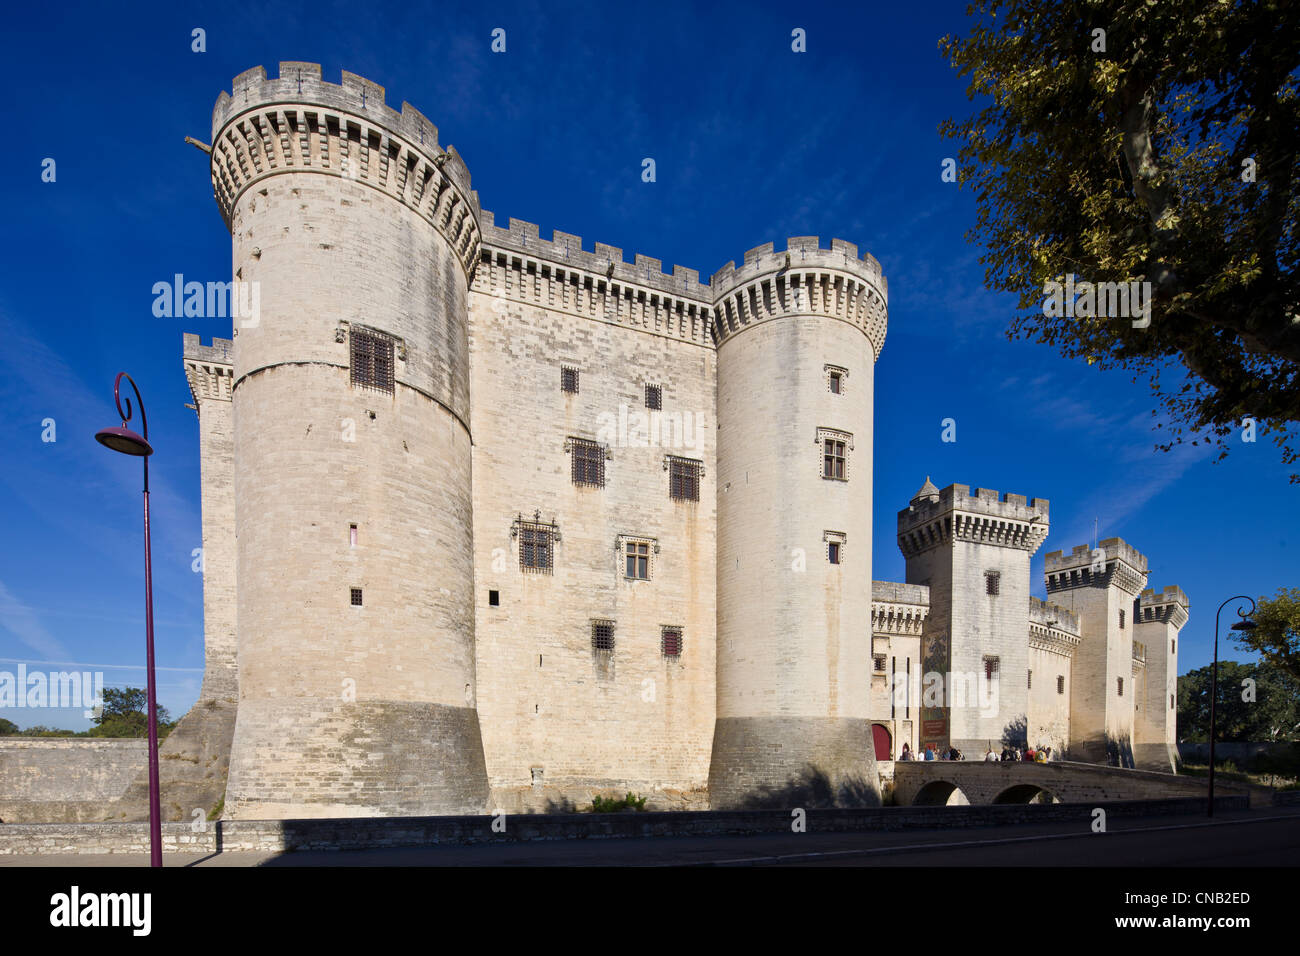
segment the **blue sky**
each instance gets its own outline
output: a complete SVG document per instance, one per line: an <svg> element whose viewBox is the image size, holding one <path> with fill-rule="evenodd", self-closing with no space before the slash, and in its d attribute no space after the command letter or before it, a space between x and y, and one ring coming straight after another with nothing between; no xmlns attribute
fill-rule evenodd
<svg viewBox="0 0 1300 956"><path fill-rule="evenodd" d="M93 432L114 422L111 381L124 368L141 384L150 417L159 698L178 717L197 697L202 665L202 578L190 569L200 538L197 426L180 360L182 332L229 337L229 321L154 318L151 287L178 272L201 280L229 278L230 242L211 195L207 157L182 142L186 134L209 142L212 102L238 71L291 59L320 62L332 83L345 68L385 86L390 105L409 99L465 158L483 206L502 224L511 216L624 249L700 270L705 277L754 246L798 234L845 238L878 257L890 284L890 330L876 375L874 577L903 580L894 517L926 478L1050 498L1052 532L1033 562L1033 589L1042 597L1042 555L1089 541L1095 517L1103 537L1119 535L1150 557L1152 585L1180 584L1194 605L1181 645L1180 672L1209 662L1214 609L1233 594L1267 595L1297 582L1296 495L1272 443L1240 444L1221 465L1202 447L1157 453L1146 387L1004 336L1016 303L985 290L978 249L963 241L974 217L973 198L940 180L940 162L954 151L936 132L941 119L968 111L963 84L938 55L940 36L966 31L965 4L677 4L580 6L502 1L494 4L23 4L8 12L0 45L13 82L5 106L12 146L0 153L5 278L0 288L1 487L10 546L0 552L0 670L67 661L105 672L108 684L143 686L143 600L139 465L94 444ZM80 711L9 709L0 714L18 723L85 728ZM657 183L641 182L642 158L656 159ZM941 420L957 421L957 442L941 443ZM807 30L807 53L790 50L794 28ZM506 29L507 52L491 53L491 32ZM190 51L195 27L206 30L206 53ZM56 182L40 180L46 157L56 160ZM54 419L56 442L42 442L43 420Z"/></svg>

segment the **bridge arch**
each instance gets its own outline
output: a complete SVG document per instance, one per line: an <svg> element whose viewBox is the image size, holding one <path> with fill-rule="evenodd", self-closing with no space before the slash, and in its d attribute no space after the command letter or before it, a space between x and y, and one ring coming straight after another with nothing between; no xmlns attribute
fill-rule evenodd
<svg viewBox="0 0 1300 956"><path fill-rule="evenodd" d="M1061 801L1050 791L1033 783L1021 783L1010 787L1000 792L993 800L992 804L1043 804L1057 803Z"/></svg>
<svg viewBox="0 0 1300 956"><path fill-rule="evenodd" d="M945 806L969 805L970 801L962 790L954 783L944 780L935 780L926 784L916 793L911 802L911 806Z"/></svg>

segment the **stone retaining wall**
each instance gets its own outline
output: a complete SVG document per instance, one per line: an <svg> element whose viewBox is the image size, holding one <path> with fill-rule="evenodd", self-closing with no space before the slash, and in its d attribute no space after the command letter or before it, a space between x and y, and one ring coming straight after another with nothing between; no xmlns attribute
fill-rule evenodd
<svg viewBox="0 0 1300 956"><path fill-rule="evenodd" d="M457 845L545 840L734 835L788 832L792 815L783 809L754 811L588 814L549 814L505 816L505 832L492 832L492 816L221 821L195 833L189 824L162 824L163 851L194 853L356 849L444 844ZM973 827L1075 820L1083 827L1092 824L1092 804L1059 804L1042 806L1020 805L807 810L807 832L836 832ZM0 855L147 853L150 845L147 824L20 824L0 826ZM1204 799L1121 800L1103 805L1111 819L1159 815L1194 815L1204 812ZM1216 797L1217 810L1247 809L1246 796Z"/></svg>

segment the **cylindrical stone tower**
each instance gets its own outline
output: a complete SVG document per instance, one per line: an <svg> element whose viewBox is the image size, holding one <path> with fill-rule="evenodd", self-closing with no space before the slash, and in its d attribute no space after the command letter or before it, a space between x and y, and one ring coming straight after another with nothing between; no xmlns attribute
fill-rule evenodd
<svg viewBox="0 0 1300 956"><path fill-rule="evenodd" d="M483 812L489 794L474 692L475 683L467 305L468 280L479 255L478 201L461 158L438 147L436 127L406 103L400 113L384 105L384 88L344 71L341 86L322 82L319 64L280 63L280 79L268 79L260 66L235 78L232 95L221 93L213 113L212 177L217 200L232 234L235 287L233 408L239 701L225 807L227 818L411 815Z"/></svg>
<svg viewBox="0 0 1300 956"><path fill-rule="evenodd" d="M887 329L887 287L876 259L837 239L829 250L818 248L817 238L790 238L787 252L774 253L771 243L748 252L740 269L730 264L713 277L718 355L718 483L717 715L709 781L711 807L872 804L880 801L870 726L873 372Z"/></svg>

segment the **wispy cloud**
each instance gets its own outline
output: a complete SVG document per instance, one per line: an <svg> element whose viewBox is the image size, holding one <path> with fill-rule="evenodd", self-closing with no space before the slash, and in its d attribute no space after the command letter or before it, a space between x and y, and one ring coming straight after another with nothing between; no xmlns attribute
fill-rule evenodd
<svg viewBox="0 0 1300 956"><path fill-rule="evenodd" d="M62 644L48 632L31 608L25 604L0 580L0 626L16 639L40 654L52 657L66 656L66 652Z"/></svg>

